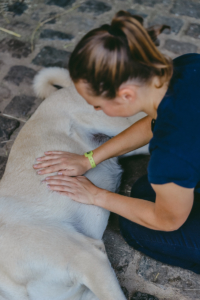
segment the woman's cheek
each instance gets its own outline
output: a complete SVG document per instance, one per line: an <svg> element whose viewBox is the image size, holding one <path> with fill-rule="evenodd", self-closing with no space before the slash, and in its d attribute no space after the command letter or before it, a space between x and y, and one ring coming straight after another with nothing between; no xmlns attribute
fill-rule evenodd
<svg viewBox="0 0 200 300"><path fill-rule="evenodd" d="M105 107L104 109L103 107L103 112L107 115L113 117L118 115L118 113L117 113L115 108L111 107Z"/></svg>

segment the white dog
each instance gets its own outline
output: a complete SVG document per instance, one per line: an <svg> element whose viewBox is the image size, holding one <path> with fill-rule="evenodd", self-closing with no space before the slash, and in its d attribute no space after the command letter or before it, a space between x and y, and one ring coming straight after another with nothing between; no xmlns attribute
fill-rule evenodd
<svg viewBox="0 0 200 300"><path fill-rule="evenodd" d="M109 212L101 208L72 201L69 197L50 191L41 181L46 176L39 176L33 168L35 158L43 155L44 151L51 150L67 151L82 154L97 147L100 143L124 130L142 116L137 116L128 118L108 117L101 111L95 111L77 92L70 79L67 71L59 68L50 68L40 72L35 81L35 87L37 94L43 97L51 94L39 107L20 132L12 148L3 178L0 183L0 300L121 300L125 299L105 252L103 243L101 239L107 224ZM122 171L117 163L117 159L113 158L102 163L85 174L94 184L102 188L115 192L119 185ZM54 93L52 93L55 89L52 83L66 87ZM148 153L147 146L140 149L134 153Z"/></svg>

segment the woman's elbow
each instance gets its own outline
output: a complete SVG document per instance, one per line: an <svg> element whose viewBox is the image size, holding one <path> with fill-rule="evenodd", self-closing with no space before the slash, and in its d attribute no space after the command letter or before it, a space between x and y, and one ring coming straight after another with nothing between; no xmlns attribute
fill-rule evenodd
<svg viewBox="0 0 200 300"><path fill-rule="evenodd" d="M186 220L180 219L176 219L178 220L172 220L174 221L170 220L172 221L162 222L162 223L159 230L167 232L175 231L179 229L180 229L180 227L184 224Z"/></svg>

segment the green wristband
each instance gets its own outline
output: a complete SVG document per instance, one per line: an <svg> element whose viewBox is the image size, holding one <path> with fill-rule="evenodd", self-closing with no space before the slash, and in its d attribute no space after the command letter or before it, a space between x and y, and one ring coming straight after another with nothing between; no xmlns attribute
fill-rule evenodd
<svg viewBox="0 0 200 300"><path fill-rule="evenodd" d="M93 156L93 151L90 151L85 153L84 152L85 158L86 156L89 160L92 167L93 168L97 167L96 166L96 164L95 163L92 154Z"/></svg>

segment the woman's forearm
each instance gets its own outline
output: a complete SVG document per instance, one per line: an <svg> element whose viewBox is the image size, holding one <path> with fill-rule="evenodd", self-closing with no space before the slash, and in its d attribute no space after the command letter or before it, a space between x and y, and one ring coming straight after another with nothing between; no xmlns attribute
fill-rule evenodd
<svg viewBox="0 0 200 300"><path fill-rule="evenodd" d="M168 228L168 221L164 220L160 220L160 218L157 218L155 211L155 203L153 202L121 195L106 191L106 193L100 194L96 199L94 204L100 207L104 208L121 216L131 221L148 228L155 230L160 230L165 231L165 228Z"/></svg>
<svg viewBox="0 0 200 300"><path fill-rule="evenodd" d="M109 158L119 156L139 148L149 143L150 139L152 138L151 123L152 118L148 116L147 116L142 119L138 121L128 128L119 134L100 146L94 150L93 151L93 157L95 161L96 165L97 164Z"/></svg>

